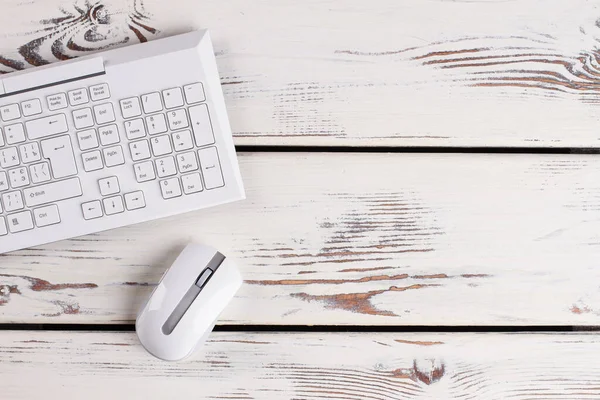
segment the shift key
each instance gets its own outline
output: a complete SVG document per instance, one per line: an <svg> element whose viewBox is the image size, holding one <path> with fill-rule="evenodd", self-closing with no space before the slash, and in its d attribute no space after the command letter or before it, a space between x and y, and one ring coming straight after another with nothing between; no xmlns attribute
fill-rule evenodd
<svg viewBox="0 0 600 400"><path fill-rule="evenodd" d="M25 189L24 194L26 204L29 208L48 203L52 203L80 196L82 195L82 190L79 178L71 178L61 181L54 182Z"/></svg>

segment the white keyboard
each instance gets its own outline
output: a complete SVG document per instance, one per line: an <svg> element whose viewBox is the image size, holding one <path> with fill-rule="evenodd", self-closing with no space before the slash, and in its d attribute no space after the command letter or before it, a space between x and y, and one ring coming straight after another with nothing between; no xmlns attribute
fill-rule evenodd
<svg viewBox="0 0 600 400"><path fill-rule="evenodd" d="M244 193L212 46L207 31L200 31L113 50L9 75L0 80L0 254L11 251L243 199Z"/></svg>

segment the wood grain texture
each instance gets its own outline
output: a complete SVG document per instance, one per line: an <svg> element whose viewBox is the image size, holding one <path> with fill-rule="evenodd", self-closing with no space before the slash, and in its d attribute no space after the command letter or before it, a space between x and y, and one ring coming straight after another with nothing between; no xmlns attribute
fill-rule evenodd
<svg viewBox="0 0 600 400"><path fill-rule="evenodd" d="M229 1L226 6L220 1L104 0L96 2L53 0L22 1L6 0L0 20L4 32L0 46L0 69L5 72L76 56L87 51L125 45L199 28L210 28L237 144L396 146L540 146L599 147L598 110L600 95L599 11L595 1L579 0L452 1L448 0L304 1Z"/></svg>
<svg viewBox="0 0 600 400"><path fill-rule="evenodd" d="M536 335L524 334L390 334L376 333L358 334L340 333L290 334L214 333L202 352L186 362L167 363L151 358L140 345L134 333L114 333L0 332L0 382L3 398L14 400L39 398L134 399L157 399L174 398L175 393L189 397L207 399L331 399L360 400L441 399L518 399L596 399L600 397L600 362L597 356L600 346L599 337L593 334Z"/></svg>
<svg viewBox="0 0 600 400"><path fill-rule="evenodd" d="M132 323L142 302L181 249L189 240L213 245L239 262L246 283L222 316L220 324L453 325L598 325L600 321L600 217L600 158L584 155L337 154L249 153L239 156L248 199L234 204L51 244L0 256L0 323L23 322Z"/></svg>

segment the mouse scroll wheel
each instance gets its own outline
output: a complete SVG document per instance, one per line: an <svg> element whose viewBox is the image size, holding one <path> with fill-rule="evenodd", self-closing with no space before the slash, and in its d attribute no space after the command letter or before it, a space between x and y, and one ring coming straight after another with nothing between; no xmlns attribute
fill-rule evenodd
<svg viewBox="0 0 600 400"><path fill-rule="evenodd" d="M202 288L207 281L213 273L214 271L209 268L206 268L200 275L195 283L195 286Z"/></svg>

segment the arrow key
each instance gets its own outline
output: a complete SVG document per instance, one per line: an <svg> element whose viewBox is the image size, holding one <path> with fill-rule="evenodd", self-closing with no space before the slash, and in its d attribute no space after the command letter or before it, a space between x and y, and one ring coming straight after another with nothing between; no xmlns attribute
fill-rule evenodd
<svg viewBox="0 0 600 400"><path fill-rule="evenodd" d="M106 198L103 200L104 208L106 215L111 215L123 212L124 211L124 207L123 200L120 196L113 196L115 197Z"/></svg>
<svg viewBox="0 0 600 400"><path fill-rule="evenodd" d="M138 191L134 192L128 193L124 195L125 199L126 207L129 210L133 210L143 208L146 206L145 201L144 195L142 191Z"/></svg>
<svg viewBox="0 0 600 400"><path fill-rule="evenodd" d="M103 213L100 200L95 201L87 202L81 205L83 213L84 219L88 220L98 218L103 216Z"/></svg>

